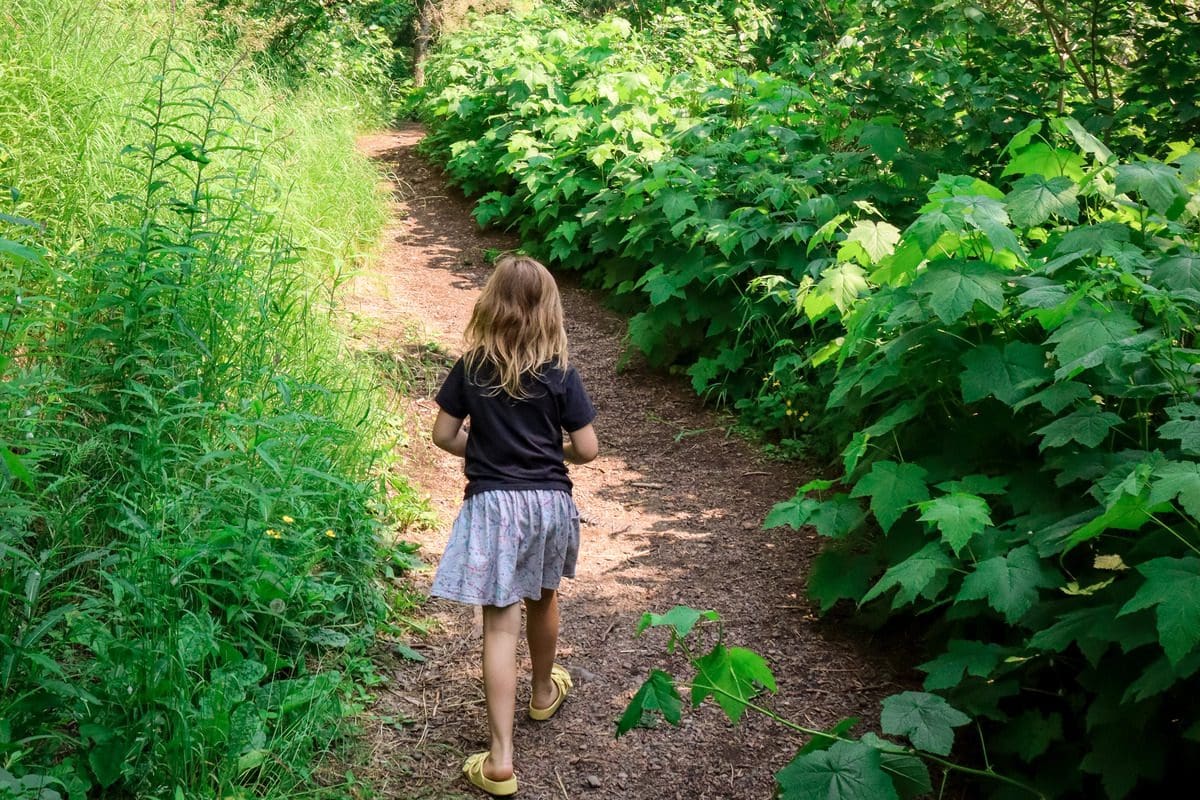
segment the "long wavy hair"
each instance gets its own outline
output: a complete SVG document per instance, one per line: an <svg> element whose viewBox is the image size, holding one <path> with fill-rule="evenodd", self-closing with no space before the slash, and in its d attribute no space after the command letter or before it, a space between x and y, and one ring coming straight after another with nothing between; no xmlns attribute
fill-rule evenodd
<svg viewBox="0 0 1200 800"><path fill-rule="evenodd" d="M538 378L546 365L553 362L565 369L568 363L568 345L564 327L561 297L553 277L545 267L534 259L523 256L505 256L498 260L475 305L464 335L467 353L466 362L474 380L478 380L485 365L495 372L486 385L494 396L503 391L517 400L529 397L527 377Z"/></svg>

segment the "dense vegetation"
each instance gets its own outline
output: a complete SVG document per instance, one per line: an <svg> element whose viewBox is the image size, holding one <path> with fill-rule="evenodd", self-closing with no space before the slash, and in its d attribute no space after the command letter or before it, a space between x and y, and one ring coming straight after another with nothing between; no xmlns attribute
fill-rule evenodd
<svg viewBox="0 0 1200 800"><path fill-rule="evenodd" d="M1200 317L1200 171L1196 7L1187 2L923 3L846 1L808 3L632 4L590 20L551 9L478 20L436 54L422 108L432 127L429 149L468 192L479 195L478 220L516 228L531 251L605 289L632 315L628 339L654 362L686 369L697 390L738 407L746 424L775 436L783 453L837 454L836 479L808 485L770 514L767 525L812 526L831 541L808 575L811 594L824 611L850 600L868 620L909 619L927 629L926 690L885 702L883 732L907 736L917 750L944 757L965 710L980 728L960 752L1053 796L1143 796L1195 772L1200 726L1195 687L1200 665L1200 437L1196 338ZM885 765L894 745L870 736L808 748L779 776L784 797L891 797L924 789ZM638 693L645 710L679 709L663 672ZM752 665L730 692L768 684ZM737 662L720 642L710 655L737 677ZM988 791L1021 793L1010 783L984 783Z"/></svg>
<svg viewBox="0 0 1200 800"><path fill-rule="evenodd" d="M168 16L167 3L88 0L14 0L0 10L0 553L0 797L192 797L321 794L320 785L345 779L328 767L348 715L362 703L360 684L373 673L365 654L394 598L380 579L388 563L405 563L383 528L409 521L420 508L401 481L382 487L389 426L371 369L349 356L333 325L333 289L373 246L385 215L373 168L353 151L353 134L375 119L364 90L323 69L283 84L212 33L196 9Z"/></svg>

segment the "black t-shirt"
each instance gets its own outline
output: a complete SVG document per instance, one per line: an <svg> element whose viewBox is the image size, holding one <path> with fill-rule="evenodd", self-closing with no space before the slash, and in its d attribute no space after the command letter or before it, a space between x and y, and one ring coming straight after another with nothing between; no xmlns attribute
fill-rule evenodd
<svg viewBox="0 0 1200 800"><path fill-rule="evenodd" d="M539 377L526 377L527 398L518 400L502 390L495 391L494 368L484 364L476 370L468 369L464 359L458 359L436 396L436 402L448 414L456 418L470 418L470 430L466 450L467 497L493 489L555 489L570 492L572 486L564 462L562 432L579 430L592 422L597 414L575 368L561 369L555 364L545 365Z"/></svg>

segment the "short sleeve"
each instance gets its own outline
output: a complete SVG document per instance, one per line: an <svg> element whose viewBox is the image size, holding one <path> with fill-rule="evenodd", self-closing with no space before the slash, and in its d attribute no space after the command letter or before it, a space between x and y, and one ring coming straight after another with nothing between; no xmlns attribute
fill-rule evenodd
<svg viewBox="0 0 1200 800"><path fill-rule="evenodd" d="M564 376L563 393L560 398L560 417L562 426L567 432L577 431L592 423L596 415L596 411L591 400L584 387L578 371L572 366Z"/></svg>
<svg viewBox="0 0 1200 800"><path fill-rule="evenodd" d="M440 408L454 418L465 419L468 415L465 368L463 359L459 359L454 365L438 392L435 399Z"/></svg>

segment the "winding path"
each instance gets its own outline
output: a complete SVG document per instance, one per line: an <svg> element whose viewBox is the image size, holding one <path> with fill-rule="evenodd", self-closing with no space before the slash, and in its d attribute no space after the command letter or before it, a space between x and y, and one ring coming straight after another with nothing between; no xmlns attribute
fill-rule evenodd
<svg viewBox="0 0 1200 800"><path fill-rule="evenodd" d="M599 410L600 459L571 470L584 523L579 576L564 586L560 660L571 668L578 688L554 722L538 725L517 714L517 767L522 797L544 800L587 798L663 799L770 798L774 772L789 760L799 741L770 720L750 715L735 729L714 706L685 714L683 729L637 730L617 741L613 724L652 666L686 674L677 658L665 655L662 634L634 635L642 611L664 611L677 604L717 609L724 619L727 641L761 651L777 674L780 692L763 702L789 718L814 727L830 726L844 716L876 717L878 698L898 688L892 667L866 654L861 642L816 619L804 597L803 576L818 544L811 533L759 529L770 504L789 495L807 477L799 466L768 462L729 430L730 420L702 407L684 382L632 365L619 371L624 322L570 276L560 276L573 364L578 366ZM363 138L359 146L389 174L395 205L376 272L354 280L346 304L361 322L361 340L376 350L402 350L416 341L432 341L454 355L475 298L487 274L484 250L515 248L514 237L475 226L468 201L414 151L423 131L415 126ZM480 626L477 612L437 600L426 608L436 625L418 645L427 661L401 664L373 710L383 721L373 739L374 783L381 798L477 797L459 778L461 757L486 745L486 723L479 664ZM464 486L459 461L433 448L426 434L436 410L431 398L442 375L430 373L405 402L410 428L402 469L431 500L440 524L417 535L426 561L437 561ZM426 589L432 574L418 574L417 584Z"/></svg>

